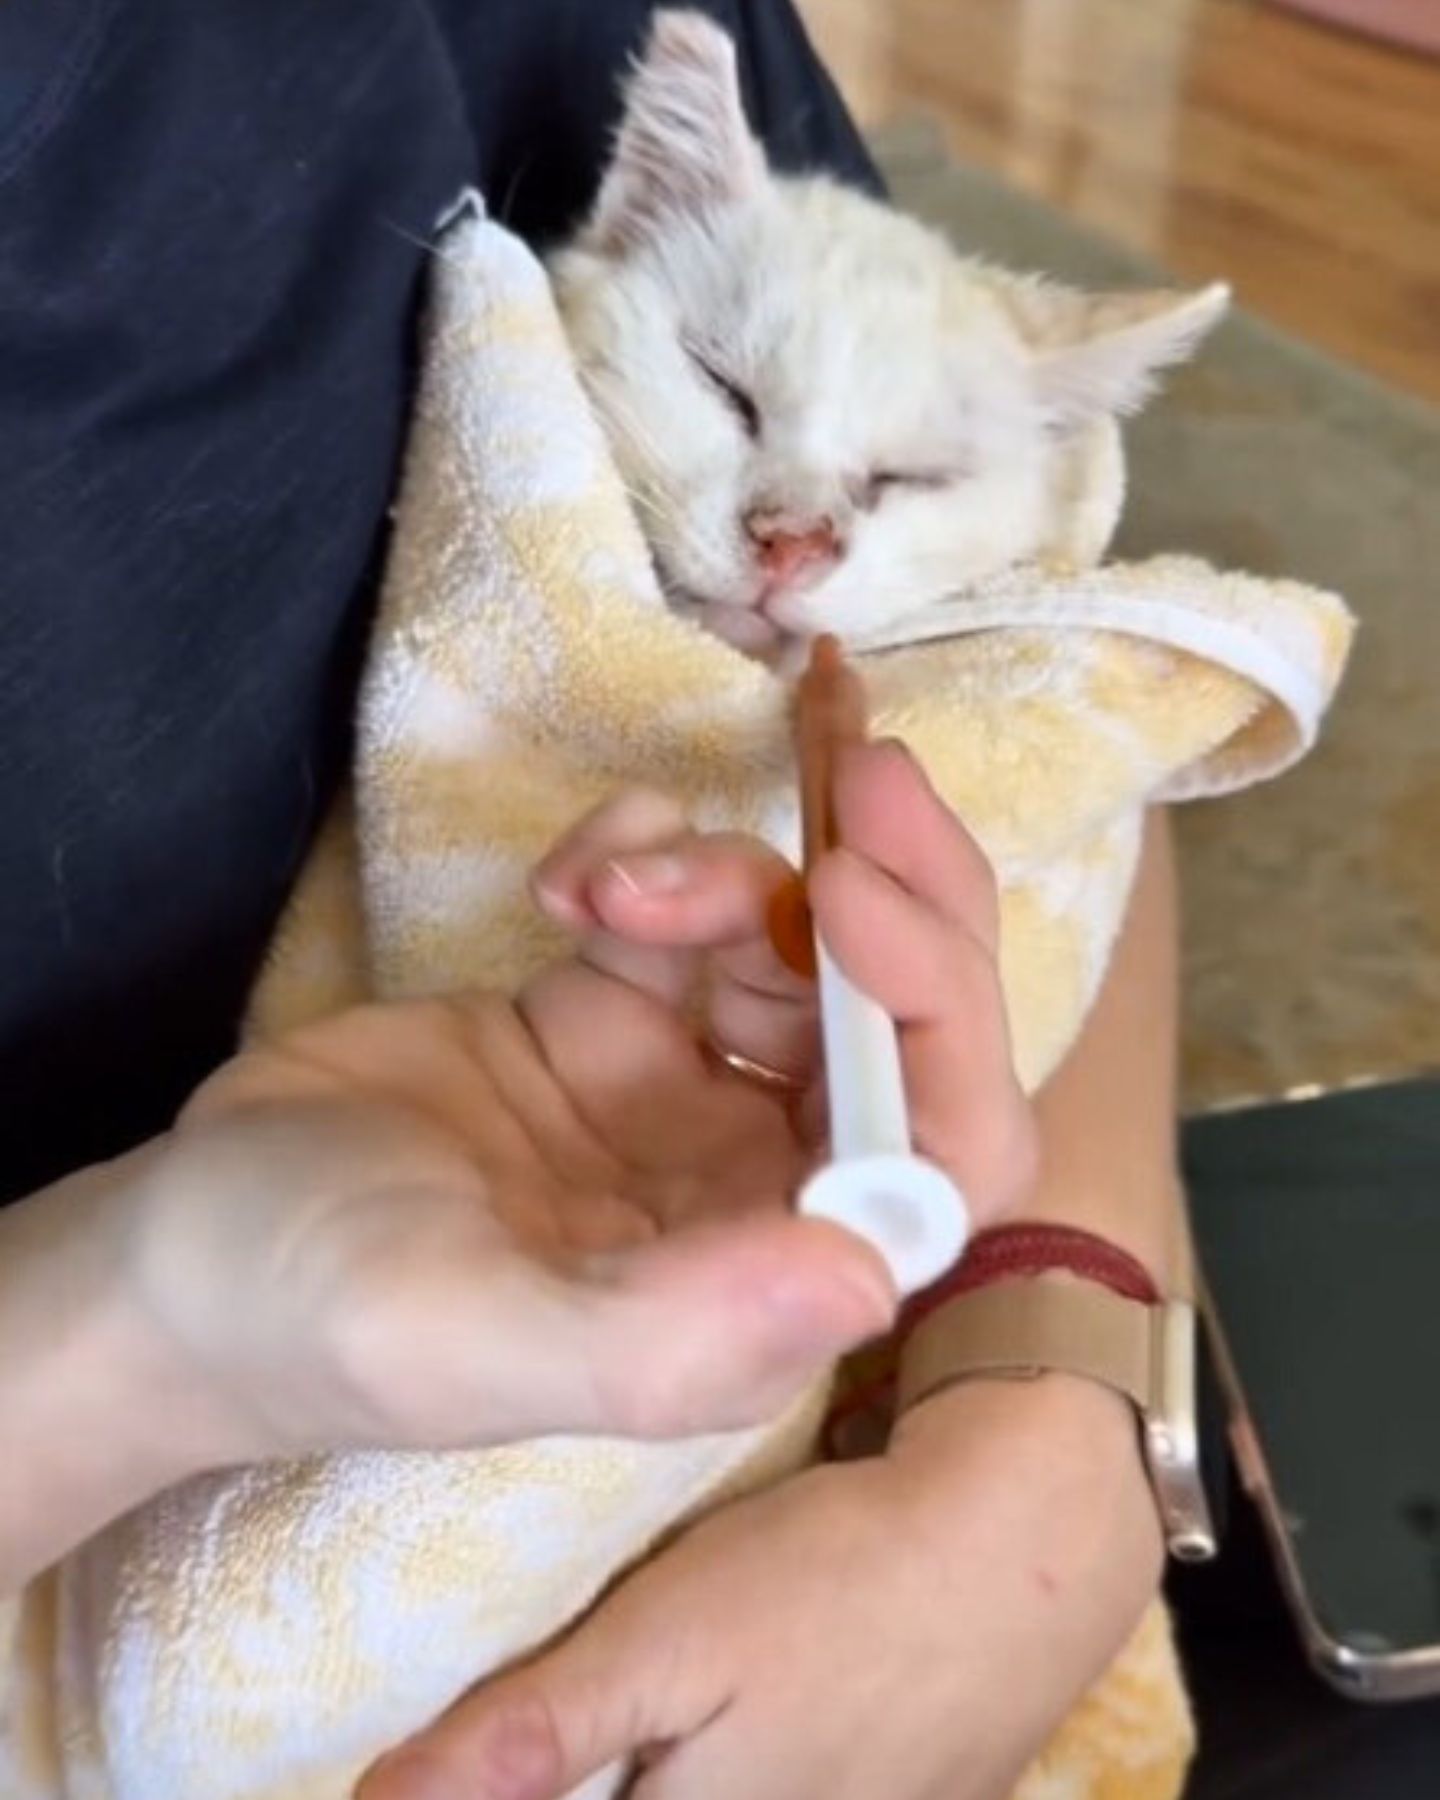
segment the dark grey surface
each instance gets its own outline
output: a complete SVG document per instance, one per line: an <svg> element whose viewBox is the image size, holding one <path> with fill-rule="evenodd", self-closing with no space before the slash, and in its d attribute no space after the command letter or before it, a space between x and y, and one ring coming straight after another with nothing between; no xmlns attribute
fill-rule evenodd
<svg viewBox="0 0 1440 1800"><path fill-rule="evenodd" d="M1331 1609L1355 1604L1356 1576L1367 1568L1363 1523L1349 1502L1358 1465L1346 1452L1367 1429L1364 1408L1382 1422L1388 1457L1374 1472L1375 1533L1383 1538L1393 1509L1397 1445L1415 1445L1397 1478L1423 1485L1433 1472L1440 1429L1433 1384L1440 1369L1440 1309L1423 1301L1440 1269L1400 1260L1417 1205L1440 1217L1440 1171L1417 1152L1435 1146L1440 1087L1416 1084L1196 1123L1187 1131L1187 1156L1200 1246L1252 1406L1271 1417L1271 1474L1306 1486L1312 1513L1335 1501L1335 1525L1353 1541L1319 1581ZM1193 1800L1419 1800L1440 1793L1440 1701L1376 1707L1334 1695L1307 1667L1249 1501L1232 1491L1231 1530L1221 1565L1176 1579L1173 1590L1201 1727L1202 1752L1190 1792ZM1281 1359L1290 1321L1317 1322L1312 1304L1330 1287L1335 1343L1348 1346L1354 1376L1347 1396L1334 1368L1286 1369ZM1367 1346L1380 1361L1396 1332L1434 1352L1407 1370L1366 1369ZM1267 1263L1275 1254L1288 1258L1292 1278L1275 1299L1276 1330L1269 1344L1260 1341L1265 1293L1281 1286ZM1417 1540L1410 1561L1417 1592L1433 1600L1434 1557ZM1365 1190L1377 1228L1357 1238L1349 1204ZM1296 1208L1315 1208L1309 1255L1294 1242ZM1253 1228L1261 1186L1271 1204L1263 1236ZM1341 1388L1333 1409L1316 1403L1320 1386ZM1376 1605L1385 1604L1384 1568L1376 1565Z"/></svg>
<svg viewBox="0 0 1440 1800"><path fill-rule="evenodd" d="M1232 1532L1221 1564L1203 1571L1188 1571L1172 1583L1185 1663L1197 1710L1202 1747L1186 1800L1427 1800L1440 1793L1440 1702L1381 1707L1354 1703L1331 1693L1306 1666L1248 1503L1236 1497L1232 1506Z"/></svg>

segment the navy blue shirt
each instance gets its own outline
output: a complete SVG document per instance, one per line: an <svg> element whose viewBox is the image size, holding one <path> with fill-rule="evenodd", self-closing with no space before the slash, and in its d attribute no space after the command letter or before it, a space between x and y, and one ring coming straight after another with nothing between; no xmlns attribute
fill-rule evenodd
<svg viewBox="0 0 1440 1800"><path fill-rule="evenodd" d="M413 328L428 235L461 186L478 183L501 216L539 243L572 226L592 196L615 115L618 78L647 24L640 0L28 0L0 4L0 1198L14 1196L162 1130L192 1086L229 1053L259 957L346 764L352 703L413 375ZM709 8L736 32L751 115L780 166L824 165L863 183L873 179L862 148L785 0L719 0Z"/></svg>

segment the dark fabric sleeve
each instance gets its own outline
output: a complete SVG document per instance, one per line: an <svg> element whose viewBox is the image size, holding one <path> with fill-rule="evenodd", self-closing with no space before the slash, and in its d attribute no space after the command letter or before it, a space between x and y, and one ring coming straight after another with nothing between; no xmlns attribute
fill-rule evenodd
<svg viewBox="0 0 1440 1800"><path fill-rule="evenodd" d="M644 42L657 0L438 0L434 13L460 70L477 150L477 177L494 212L530 240L544 246L578 225L594 195L618 115L620 83L628 63ZM703 6L736 38L748 113L774 164L787 172L818 168L876 193L882 186L862 140L818 57L790 0L704 0Z"/></svg>
<svg viewBox="0 0 1440 1800"><path fill-rule="evenodd" d="M163 1130L191 1088L229 1052L265 944L348 761L354 695L413 379L414 320L434 224L466 183L479 183L497 214L541 242L571 228L588 206L606 159L623 70L647 32L655 0L166 0L0 0L0 1202ZM776 161L869 181L864 151L787 0L717 0L713 10L737 35L752 114Z"/></svg>

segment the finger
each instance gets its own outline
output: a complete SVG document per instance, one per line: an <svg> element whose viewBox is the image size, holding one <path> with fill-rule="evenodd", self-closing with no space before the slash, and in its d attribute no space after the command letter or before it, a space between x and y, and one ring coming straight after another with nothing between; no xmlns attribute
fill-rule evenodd
<svg viewBox="0 0 1440 1800"><path fill-rule="evenodd" d="M542 1053L552 1082L591 1138L606 1149L628 1186L628 1196L666 1226L702 1213L749 1211L766 1204L783 1212L794 1189L799 1153L781 1096L767 1088L720 1077L718 1064L696 1035L694 1022L625 984L574 962L554 967L531 982L520 999L520 1011Z"/></svg>
<svg viewBox="0 0 1440 1800"><path fill-rule="evenodd" d="M730 1700L701 1637L665 1603L663 1586L624 1587L567 1639L526 1666L485 1684L462 1698L426 1730L376 1765L359 1786L356 1800L438 1800L450 1794L468 1800L563 1800L607 1768L625 1763L648 1744L694 1731Z"/></svg>
<svg viewBox="0 0 1440 1800"><path fill-rule="evenodd" d="M676 815L652 804L653 797L635 796L616 804L609 818L596 816L591 834L568 841L558 861L537 871L537 894L548 911L555 882L555 916L563 922L583 917L589 924L582 952L585 962L673 1006L692 990L702 952L710 952L707 1019L716 1040L748 1057L803 1081L814 1072L818 1048L813 986L786 968L768 938L767 921L772 899L794 873L777 853L757 840L735 834L695 835L673 829ZM623 830L630 832L630 847L610 855Z"/></svg>
<svg viewBox="0 0 1440 1800"><path fill-rule="evenodd" d="M733 1800L740 1794L747 1800L813 1800L820 1794L838 1800L839 1788L816 1782L813 1756L803 1731L797 1733L791 1720L789 1732L763 1731L745 1709L743 1696L736 1707L702 1723L697 1731L642 1766L632 1786L622 1790L627 1800ZM873 1800L874 1789L866 1789L866 1800Z"/></svg>
<svg viewBox="0 0 1440 1800"><path fill-rule="evenodd" d="M671 1005L679 1005L693 989L700 960L695 947L686 940L655 939L625 930L623 914L618 932L599 904L615 886L626 887L623 859L633 856L643 863L664 863L667 851L688 839L689 827L682 807L673 799L646 789L630 789L590 813L556 845L531 874L532 894L544 914L577 937L583 962Z"/></svg>
<svg viewBox="0 0 1440 1800"><path fill-rule="evenodd" d="M966 1191L979 1222L993 1218L1015 1204L1032 1181L1037 1157L1033 1123L1014 1071L998 964L999 908L994 875L981 849L940 798L913 757L899 744L881 743L845 751L836 768L836 812L843 851L815 876L811 890L821 927L844 969L900 1022L913 1124L920 1145L953 1172Z"/></svg>
<svg viewBox="0 0 1440 1800"><path fill-rule="evenodd" d="M899 1027L912 1129L919 1148L950 1171L966 1195L976 1224L991 1223L1020 1202L1034 1177L1037 1156L1033 1121L1015 1073L997 961L983 939L906 888L884 869L846 849L827 856L812 875L811 894L819 931L845 974L880 1003Z"/></svg>
<svg viewBox="0 0 1440 1800"><path fill-rule="evenodd" d="M922 768L901 743L887 741L844 749L836 761L835 803L839 842L895 878L900 885L976 937L993 954L998 947L999 909L993 870L980 847L935 790Z"/></svg>
<svg viewBox="0 0 1440 1800"><path fill-rule="evenodd" d="M814 1072L818 1043L813 985L787 968L771 944L767 924L772 900L794 873L782 857L758 840L732 834L718 834L677 842L662 853L619 858L598 873L591 889L594 907L615 941L692 947L710 952L706 1019L714 1039L750 1058L802 1080Z"/></svg>
<svg viewBox="0 0 1440 1800"><path fill-rule="evenodd" d="M687 1227L644 1245L586 1259L508 1254L492 1235L479 1240L475 1256L454 1256L444 1275L431 1280L423 1309L413 1304L414 1284L392 1283L388 1305L374 1307L349 1341L349 1354L364 1353L382 1341L404 1342L413 1365L433 1372L412 1426L416 1442L463 1446L566 1434L657 1440L739 1428L773 1418L840 1356L891 1326L897 1299L883 1264L859 1239L825 1223L771 1214Z"/></svg>
<svg viewBox="0 0 1440 1800"><path fill-rule="evenodd" d="M591 811L566 833L534 868L530 883L538 903L554 921L580 934L598 924L589 897L589 885L596 872L612 859L632 852L661 847L687 834L690 828L683 807L673 798L648 789L632 787Z"/></svg>

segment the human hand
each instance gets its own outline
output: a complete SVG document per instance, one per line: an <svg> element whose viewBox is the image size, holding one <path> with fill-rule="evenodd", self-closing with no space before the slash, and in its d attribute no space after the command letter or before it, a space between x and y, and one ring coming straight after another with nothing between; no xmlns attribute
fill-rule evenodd
<svg viewBox="0 0 1440 1800"><path fill-rule="evenodd" d="M915 1410L884 1459L819 1468L713 1516L630 1578L560 1645L462 1699L432 1727L382 1761L361 1784L356 1800L559 1800L600 1770L632 1764L635 1800L1004 1800L1029 1762L1122 1647L1155 1589L1160 1563L1159 1534L1128 1408L1113 1395L1077 1380L1053 1376L1031 1384L969 1384Z"/></svg>
<svg viewBox="0 0 1440 1800"><path fill-rule="evenodd" d="M763 937L766 907L787 866L750 840L695 837L671 802L631 793L578 826L536 872L538 903L580 939L577 955L540 975L513 1003L493 994L362 1008L246 1052L195 1094L141 1185L128 1261L146 1312L215 1405L210 1461L357 1444L440 1447L571 1431L672 1434L744 1423L772 1413L827 1362L888 1324L896 1300L880 1261L858 1239L788 1212L811 1151L794 1107L719 1069L702 1047L703 1032L802 1081L815 1070L813 994L784 970ZM846 846L815 874L814 909L837 957L898 1017L921 1145L959 1178L983 1222L1023 1181L1028 1119L1010 1068L993 953L994 895L984 863L903 753L884 747L857 753L840 778L838 801ZM689 1015L697 988L705 994L701 1035Z"/></svg>

